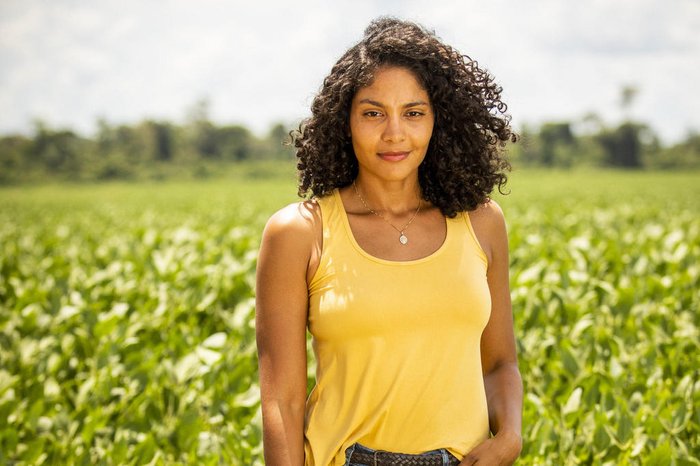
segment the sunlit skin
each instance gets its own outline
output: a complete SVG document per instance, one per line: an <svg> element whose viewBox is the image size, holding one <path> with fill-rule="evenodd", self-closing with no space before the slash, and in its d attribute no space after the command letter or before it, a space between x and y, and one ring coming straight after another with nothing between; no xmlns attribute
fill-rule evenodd
<svg viewBox="0 0 700 466"><path fill-rule="evenodd" d="M433 131L434 117L429 95L412 72L402 67L384 67L375 71L373 80L366 86L359 89L352 100L349 119L350 130L354 152L358 163L358 173L356 184L367 204L391 223L401 229L416 213L420 201L421 208L419 214L410 225L410 247L405 247L397 243L398 234L388 223L371 214L359 200L353 186L339 190L356 240L369 254L392 260L410 260L423 257L435 251L442 244L446 228L444 218L437 208L422 200L418 179L418 168L425 158Z"/></svg>
<svg viewBox="0 0 700 466"><path fill-rule="evenodd" d="M370 85L359 89L352 101L350 113L350 130L354 151L359 165L360 177L357 182L380 183L389 184L399 182L413 184L417 179L418 167L425 157L433 130L434 116L427 91L422 87L412 72L404 68L389 67L379 69Z"/></svg>

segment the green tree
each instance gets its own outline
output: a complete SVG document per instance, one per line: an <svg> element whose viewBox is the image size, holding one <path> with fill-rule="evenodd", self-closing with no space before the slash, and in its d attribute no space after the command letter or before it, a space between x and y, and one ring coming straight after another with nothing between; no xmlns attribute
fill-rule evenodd
<svg viewBox="0 0 700 466"><path fill-rule="evenodd" d="M148 134L150 150L149 158L158 161L168 161L172 160L174 152L174 137L172 125L166 122L153 121L149 121L144 122L145 130Z"/></svg>
<svg viewBox="0 0 700 466"><path fill-rule="evenodd" d="M667 169L700 169L700 133L696 132L691 132L684 140L667 148L662 149L655 153L655 157L650 158L649 164L654 168Z"/></svg>
<svg viewBox="0 0 700 466"><path fill-rule="evenodd" d="M237 161L246 160L252 158L254 138L248 129L242 126L236 125L231 125L218 128L214 134L214 141L218 158L231 161Z"/></svg>
<svg viewBox="0 0 700 466"><path fill-rule="evenodd" d="M540 143L540 153L541 163L547 166L572 166L574 157L573 150L576 144L576 138L573 133L569 122L553 122L543 124L540 129L539 135Z"/></svg>
<svg viewBox="0 0 700 466"><path fill-rule="evenodd" d="M33 141L28 151L29 160L44 168L50 174L56 174L72 178L76 178L80 176L86 157L92 152L89 146L91 142L80 137L71 130L51 130L43 121L36 121Z"/></svg>
<svg viewBox="0 0 700 466"><path fill-rule="evenodd" d="M20 135L11 135L0 138L0 183L4 183L20 181L26 174L27 170L33 168L27 164L27 156L32 146L32 140L26 136Z"/></svg>
<svg viewBox="0 0 700 466"><path fill-rule="evenodd" d="M642 143L640 139L642 132L646 130L646 126L630 122L625 122L615 129L601 132L597 137L598 142L600 143L605 153L605 161L607 165L624 168L637 168L641 167Z"/></svg>
<svg viewBox="0 0 700 466"><path fill-rule="evenodd" d="M525 166L532 166L540 164L538 134L536 129L533 129L529 124L524 124L519 132L519 139L517 143L507 145L508 156L512 163L516 164L521 164Z"/></svg>
<svg viewBox="0 0 700 466"><path fill-rule="evenodd" d="M614 130L607 130L601 131L598 136L598 140L605 152L605 161L607 165L626 168L637 168L642 166L642 155L643 145L641 139L644 133L648 128L641 124L634 122L630 115L631 108L639 92L638 88L629 84L622 87L620 93L620 107L624 117L623 123Z"/></svg>
<svg viewBox="0 0 700 466"><path fill-rule="evenodd" d="M221 154L218 145L217 136L217 128L211 121L209 116L210 108L210 103L208 99L202 98L196 102L187 112L187 118L186 131L188 141L195 159L219 159Z"/></svg>
<svg viewBox="0 0 700 466"><path fill-rule="evenodd" d="M276 123L271 128L262 142L263 143L264 151L263 156L276 159L291 159L294 155L294 149L288 144L290 140L288 131L283 123Z"/></svg>

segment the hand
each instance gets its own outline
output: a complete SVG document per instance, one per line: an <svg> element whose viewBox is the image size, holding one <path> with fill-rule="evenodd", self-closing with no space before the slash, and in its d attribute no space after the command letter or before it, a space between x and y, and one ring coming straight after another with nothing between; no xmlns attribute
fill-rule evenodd
<svg viewBox="0 0 700 466"><path fill-rule="evenodd" d="M459 466L470 466L476 464L480 466L509 466L513 464L519 455L522 447L522 440L519 434L515 433L504 433L497 433L497 435L482 442L473 449L464 457Z"/></svg>

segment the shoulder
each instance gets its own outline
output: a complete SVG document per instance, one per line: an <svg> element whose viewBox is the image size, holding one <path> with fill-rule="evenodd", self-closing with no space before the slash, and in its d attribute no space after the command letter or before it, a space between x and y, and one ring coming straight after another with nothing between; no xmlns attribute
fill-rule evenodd
<svg viewBox="0 0 700 466"><path fill-rule="evenodd" d="M471 224L478 241L487 256L489 263L492 263L495 256L499 256L503 254L507 254L507 236L505 216L502 209L498 203L492 199L488 199L487 201L479 205L473 210L468 213Z"/></svg>
<svg viewBox="0 0 700 466"><path fill-rule="evenodd" d="M487 230L493 234L496 230L505 230L505 217L502 209L496 201L492 199L487 199L487 201L479 205L473 210L469 212L469 216L474 228L478 228Z"/></svg>
<svg viewBox="0 0 700 466"><path fill-rule="evenodd" d="M302 277L316 261L318 246L321 240L322 232L320 208L315 200L294 203L287 206L274 213L267 222L263 231L258 258L257 270L260 277L276 277L271 281L279 284L282 279L277 273L281 273L285 276Z"/></svg>
<svg viewBox="0 0 700 466"><path fill-rule="evenodd" d="M316 200L308 200L290 204L275 212L269 219L266 224L263 233L263 241L268 240L281 241L285 239L302 240L305 238L311 239L318 226L320 226L320 206Z"/></svg>

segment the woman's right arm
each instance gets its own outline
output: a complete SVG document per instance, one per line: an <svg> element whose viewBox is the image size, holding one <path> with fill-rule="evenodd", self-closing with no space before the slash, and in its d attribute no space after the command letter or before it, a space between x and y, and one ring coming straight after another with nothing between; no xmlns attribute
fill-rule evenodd
<svg viewBox="0 0 700 466"><path fill-rule="evenodd" d="M267 466L302 466L304 462L304 416L306 393L306 328L308 304L308 295L306 278L313 247L314 231L312 218L301 203L288 206L272 216L264 229L257 265L256 306L256 328L263 424L264 455Z"/></svg>

